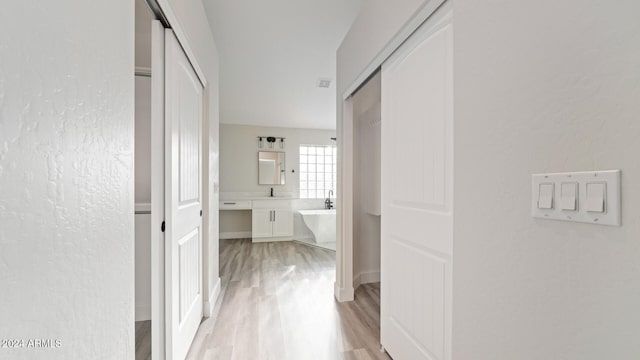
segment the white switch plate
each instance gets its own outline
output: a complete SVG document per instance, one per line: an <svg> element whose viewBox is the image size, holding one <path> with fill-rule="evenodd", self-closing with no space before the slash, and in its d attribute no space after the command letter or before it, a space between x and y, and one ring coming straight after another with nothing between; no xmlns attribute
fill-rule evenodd
<svg viewBox="0 0 640 360"><path fill-rule="evenodd" d="M604 225L621 226L621 213L620 170L610 170L608 171L595 171L564 173L536 174L532 175L532 216L536 218L575 222L580 222ZM605 183L605 211L601 213L587 211L587 184ZM561 205L562 193L562 184L573 183L577 184L576 211L563 210ZM554 183L554 205L552 209L542 209L538 208L540 185L546 183Z"/></svg>

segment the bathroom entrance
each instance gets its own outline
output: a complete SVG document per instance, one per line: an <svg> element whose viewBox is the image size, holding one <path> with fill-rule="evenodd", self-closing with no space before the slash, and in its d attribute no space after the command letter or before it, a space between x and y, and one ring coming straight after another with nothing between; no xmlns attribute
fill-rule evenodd
<svg viewBox="0 0 640 360"><path fill-rule="evenodd" d="M299 129L265 126L220 124L220 192L219 235L221 242L228 240L249 239L254 243L266 243L291 241L307 246L312 246L335 251L336 217L336 198L340 196L337 190L337 163L336 134L334 129Z"/></svg>

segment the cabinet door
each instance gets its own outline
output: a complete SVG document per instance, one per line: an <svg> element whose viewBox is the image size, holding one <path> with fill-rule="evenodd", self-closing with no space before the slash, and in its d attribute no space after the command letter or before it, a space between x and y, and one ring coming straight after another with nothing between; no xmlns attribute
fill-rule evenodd
<svg viewBox="0 0 640 360"><path fill-rule="evenodd" d="M271 223L272 215L272 210L262 209L254 209L252 212L252 238L259 238L272 237L272 221Z"/></svg>
<svg viewBox="0 0 640 360"><path fill-rule="evenodd" d="M273 237L280 237L293 236L293 214L292 210L284 209L274 210L275 215L273 225Z"/></svg>

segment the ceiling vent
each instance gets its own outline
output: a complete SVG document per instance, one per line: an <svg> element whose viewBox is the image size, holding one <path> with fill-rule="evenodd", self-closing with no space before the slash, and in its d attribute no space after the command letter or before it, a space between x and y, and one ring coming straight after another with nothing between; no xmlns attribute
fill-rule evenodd
<svg viewBox="0 0 640 360"><path fill-rule="evenodd" d="M322 78L318 80L317 87L322 88L329 88L331 85L331 79L326 78Z"/></svg>

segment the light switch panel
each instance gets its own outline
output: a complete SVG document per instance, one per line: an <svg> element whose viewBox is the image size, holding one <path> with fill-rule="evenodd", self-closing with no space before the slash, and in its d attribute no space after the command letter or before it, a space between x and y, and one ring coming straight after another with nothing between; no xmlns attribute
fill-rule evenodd
<svg viewBox="0 0 640 360"><path fill-rule="evenodd" d="M620 182L621 172L617 169L607 171L595 171L564 173L536 174L532 175L532 216L537 218L617 226L621 225L621 218L620 201L621 197Z"/></svg>
<svg viewBox="0 0 640 360"><path fill-rule="evenodd" d="M578 184L574 182L568 183L562 183L560 191L560 209L566 211L577 211L577 196Z"/></svg>

